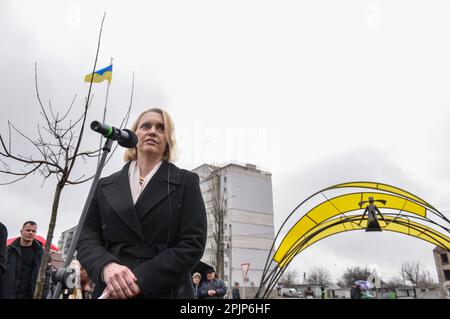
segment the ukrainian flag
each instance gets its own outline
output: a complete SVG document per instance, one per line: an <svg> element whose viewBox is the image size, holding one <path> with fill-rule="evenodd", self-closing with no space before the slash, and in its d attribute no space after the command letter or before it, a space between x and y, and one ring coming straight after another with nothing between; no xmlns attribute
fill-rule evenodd
<svg viewBox="0 0 450 319"><path fill-rule="evenodd" d="M104 80L108 80L108 82L111 82L112 78L112 65L97 71L92 74L92 73L89 74L85 76L84 81L87 82L91 82L91 78L92 80L92 82L98 83L104 81ZM92 78L93 75L93 80Z"/></svg>

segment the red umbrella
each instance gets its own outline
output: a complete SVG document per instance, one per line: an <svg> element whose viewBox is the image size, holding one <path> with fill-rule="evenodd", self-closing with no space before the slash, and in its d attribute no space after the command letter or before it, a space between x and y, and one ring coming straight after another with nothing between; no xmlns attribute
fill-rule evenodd
<svg viewBox="0 0 450 319"><path fill-rule="evenodd" d="M40 235L36 235L35 239L39 241L42 245L44 248L45 246L46 240L41 236ZM11 238L7 240L7 245L9 245L13 243L18 237L14 237L16 238ZM55 251L59 251L59 249L53 244L51 244L51 250Z"/></svg>

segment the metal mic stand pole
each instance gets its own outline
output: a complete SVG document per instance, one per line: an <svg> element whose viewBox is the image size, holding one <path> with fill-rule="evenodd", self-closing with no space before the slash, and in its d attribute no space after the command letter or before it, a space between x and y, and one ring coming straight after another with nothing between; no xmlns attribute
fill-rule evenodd
<svg viewBox="0 0 450 319"><path fill-rule="evenodd" d="M108 154L110 152L113 140L108 138L105 142L103 149L102 147L103 152L100 160L98 164L96 173L93 181L87 198L80 218L73 239L72 239L68 253L66 256L65 262L63 267L65 268L69 266L72 260L73 255L75 251L78 240L91 202L93 197L94 192L96 188ZM62 285L60 282L58 282L52 297L52 299L58 299L61 291Z"/></svg>

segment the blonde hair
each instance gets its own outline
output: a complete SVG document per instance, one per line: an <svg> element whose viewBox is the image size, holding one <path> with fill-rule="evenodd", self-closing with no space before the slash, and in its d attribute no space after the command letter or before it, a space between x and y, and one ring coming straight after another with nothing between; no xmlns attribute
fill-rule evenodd
<svg viewBox="0 0 450 319"><path fill-rule="evenodd" d="M164 133L166 137L167 142L167 146L162 158L163 161L176 161L176 145L175 130L173 122L169 114L165 111L159 108L152 108L147 110L140 114L131 127L131 131L136 132L140 121L143 116L148 113L152 112L157 113L162 115L164 124ZM126 149L124 156L124 161L126 162L137 159L137 148Z"/></svg>

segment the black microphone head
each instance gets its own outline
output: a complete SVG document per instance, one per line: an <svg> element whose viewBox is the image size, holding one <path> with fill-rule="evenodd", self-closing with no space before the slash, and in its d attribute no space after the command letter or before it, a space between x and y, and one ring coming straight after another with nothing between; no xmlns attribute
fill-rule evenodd
<svg viewBox="0 0 450 319"><path fill-rule="evenodd" d="M100 122L96 121L92 121L90 125L90 128L95 131L99 131L98 130L100 126Z"/></svg>
<svg viewBox="0 0 450 319"><path fill-rule="evenodd" d="M123 131L127 132L129 136L125 139L120 139L117 141L120 146L127 148L135 148L138 142L138 138L135 133L127 129L123 129Z"/></svg>
<svg viewBox="0 0 450 319"><path fill-rule="evenodd" d="M90 126L92 130L101 134L105 137L110 138L113 133L113 127L107 124L96 121L92 121L90 125Z"/></svg>

